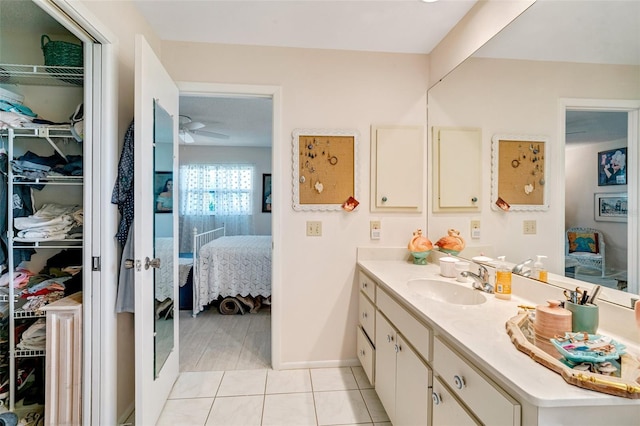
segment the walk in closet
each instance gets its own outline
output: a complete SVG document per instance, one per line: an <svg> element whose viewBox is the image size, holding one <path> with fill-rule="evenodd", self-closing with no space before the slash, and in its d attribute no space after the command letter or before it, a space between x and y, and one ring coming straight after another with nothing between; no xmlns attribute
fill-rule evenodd
<svg viewBox="0 0 640 426"><path fill-rule="evenodd" d="M90 182L85 165L89 165L82 121L84 92L83 85L82 43L33 2L0 0L0 161L2 169L0 189L2 204L0 211L2 276L0 284L0 411L12 410L28 425L42 425L47 411L49 424L54 418L47 406L62 398L67 406L76 406L74 416L79 416L82 331L81 321L60 321L60 312L71 306L75 316L82 305L82 291L87 273L84 266L90 233L84 234L84 207L90 200ZM80 64L51 66L46 44L61 42L62 52L53 52L64 60L77 61L78 51ZM57 376L62 370L72 380L60 384ZM75 387L75 394L65 394L64 387ZM58 350L65 355L59 357L50 352ZM76 364L63 366L59 363Z"/></svg>

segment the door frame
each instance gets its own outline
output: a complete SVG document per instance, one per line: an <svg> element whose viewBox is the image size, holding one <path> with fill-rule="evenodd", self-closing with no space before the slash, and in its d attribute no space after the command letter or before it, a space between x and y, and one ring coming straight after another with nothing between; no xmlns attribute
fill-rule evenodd
<svg viewBox="0 0 640 426"><path fill-rule="evenodd" d="M284 192L282 168L282 160L285 155L285 145L282 139L282 123L281 119L282 103L282 90L281 86L190 82L176 81L180 95L197 96L205 97L226 95L231 96L244 95L249 96L268 97L272 98L272 153L271 157L272 167L272 201L273 205L271 217L272 223L272 281L271 296L272 300L271 309L271 355L272 369L277 370L281 369L281 336L282 306L280 292L282 276L282 258L281 251L282 243L282 213Z"/></svg>
<svg viewBox="0 0 640 426"><path fill-rule="evenodd" d="M82 4L72 0L31 0L70 31L84 43L85 67L85 134L90 135L92 158L92 165L85 165L85 170L91 173L90 189L84 193L91 195L90 210L85 212L92 222L92 231L89 250L85 251L85 264L92 265L93 259L97 259L97 267L84 276L90 278L83 287L83 350L82 417L83 425L102 424L117 424L117 317L115 311L116 287L112 284L119 279L116 273L119 250L113 237L117 229L117 209L104 194L111 194L115 173L118 151L118 127L107 123L117 123L118 88L117 83L117 58L115 45L119 39Z"/></svg>
<svg viewBox="0 0 640 426"><path fill-rule="evenodd" d="M628 113L627 183L628 201L628 211L637 213L640 202L640 188L638 167L640 166L640 100L583 99L579 98L564 98L559 101L558 128L559 153L556 166L559 171L559 181L564 182L565 178L565 153L566 111L571 110L596 111L616 111ZM637 261L640 251L640 243L636 237L640 233L638 214L629 214L627 224L628 245L627 250L627 278L628 286L627 291L633 300L640 292L638 281L640 277L640 265ZM558 222L563 228L556 231L557 240L556 245L559 249L558 255L564 256L564 247L565 227L564 215L562 220ZM565 211L565 190L563 185L559 190L559 202L563 216ZM626 300L615 301L631 308L631 300Z"/></svg>

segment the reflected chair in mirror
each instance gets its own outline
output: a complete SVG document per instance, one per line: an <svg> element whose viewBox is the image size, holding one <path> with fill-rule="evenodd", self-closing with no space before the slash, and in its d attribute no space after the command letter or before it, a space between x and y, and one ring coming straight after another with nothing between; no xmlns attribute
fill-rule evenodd
<svg viewBox="0 0 640 426"><path fill-rule="evenodd" d="M581 227L573 227L566 230L565 251L565 266L578 266L599 271L601 277L605 277L605 244L603 235L599 230L591 228Z"/></svg>

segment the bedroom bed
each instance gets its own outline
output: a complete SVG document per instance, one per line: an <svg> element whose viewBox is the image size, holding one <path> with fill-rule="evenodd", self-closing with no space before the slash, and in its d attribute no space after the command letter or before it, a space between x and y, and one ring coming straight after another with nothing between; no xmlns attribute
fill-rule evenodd
<svg viewBox="0 0 640 426"><path fill-rule="evenodd" d="M155 278L155 291L154 296L157 301L161 302L168 298L174 299L173 280L174 280L173 271L173 267L174 239L170 237L164 238L155 238L155 257L160 259L162 267L154 270Z"/></svg>
<svg viewBox="0 0 640 426"><path fill-rule="evenodd" d="M254 235L226 236L224 227L198 234L194 228L193 243L193 317L203 310L205 306L221 297L251 296L268 298L271 294L271 235Z"/></svg>

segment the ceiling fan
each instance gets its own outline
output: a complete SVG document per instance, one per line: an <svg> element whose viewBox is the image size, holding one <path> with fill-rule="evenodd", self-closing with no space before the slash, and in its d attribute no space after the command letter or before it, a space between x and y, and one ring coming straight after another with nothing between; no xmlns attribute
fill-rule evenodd
<svg viewBox="0 0 640 426"><path fill-rule="evenodd" d="M179 115L179 138L186 143L192 143L196 141L193 135L201 135L207 137L219 139L230 139L229 135L201 129L207 127L204 123L192 120L191 117L184 115Z"/></svg>

